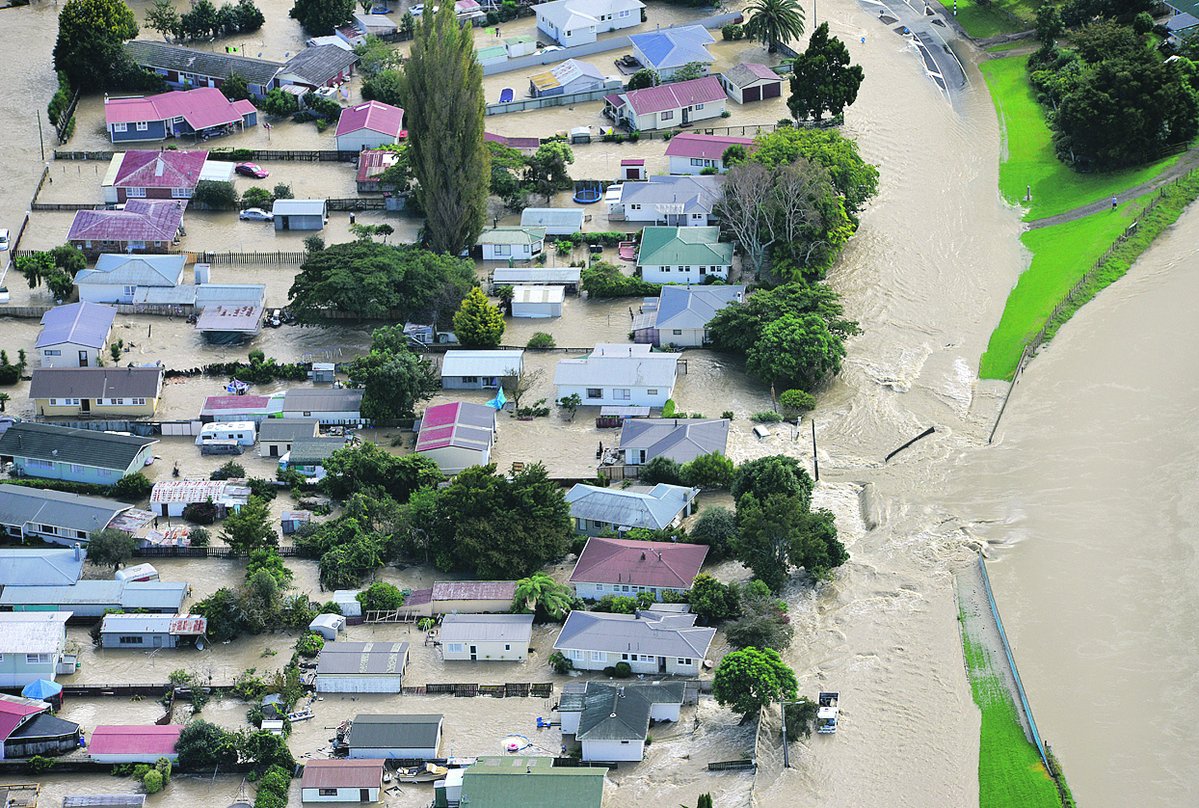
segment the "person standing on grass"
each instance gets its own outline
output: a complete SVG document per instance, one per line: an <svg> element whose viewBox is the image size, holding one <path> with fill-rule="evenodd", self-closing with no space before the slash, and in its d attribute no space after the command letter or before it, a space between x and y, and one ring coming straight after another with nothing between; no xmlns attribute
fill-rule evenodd
<svg viewBox="0 0 1199 808"><path fill-rule="evenodd" d="M1113 196L1111 202L1112 200L1112 209L1114 212L1117 208L1118 204L1118 200L1116 196Z"/></svg>

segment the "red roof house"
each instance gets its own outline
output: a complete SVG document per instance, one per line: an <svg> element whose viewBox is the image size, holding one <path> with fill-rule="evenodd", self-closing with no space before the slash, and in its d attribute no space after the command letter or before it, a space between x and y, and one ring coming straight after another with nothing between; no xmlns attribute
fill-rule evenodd
<svg viewBox="0 0 1199 808"><path fill-rule="evenodd" d="M175 747L183 729L183 725L100 725L93 730L88 748L92 759L100 763L154 763L162 756L173 761L177 759Z"/></svg>
<svg viewBox="0 0 1199 808"><path fill-rule="evenodd" d="M371 803L379 801L385 762L381 759L331 759L327 760L310 760L305 763L301 781L301 801L305 803L314 802L338 802Z"/></svg>
<svg viewBox="0 0 1199 808"><path fill-rule="evenodd" d="M130 198L189 199L199 180L208 155L208 151L132 150L114 157L114 162L119 161L113 183L116 190L118 203L124 203Z"/></svg>
<svg viewBox="0 0 1199 808"><path fill-rule="evenodd" d="M455 474L470 466L487 464L495 436L495 410L487 406L463 402L454 402L429 407L422 418L415 448L416 452L434 460L445 474Z"/></svg>
<svg viewBox="0 0 1199 808"><path fill-rule="evenodd" d="M124 210L82 210L77 212L67 235L67 241L90 256L106 253L140 252L145 253L164 253L173 251L175 240L181 229L186 200L162 201L138 200L127 201Z"/></svg>
<svg viewBox="0 0 1199 808"><path fill-rule="evenodd" d="M687 590L700 570L708 552L708 547L703 545L667 542L654 542L594 537L589 539L577 562L570 579L580 597L597 600L607 594L634 596L639 592L648 591L658 596L664 589L679 592Z"/></svg>
<svg viewBox="0 0 1199 808"><path fill-rule="evenodd" d="M701 174L704 168L714 168L719 171L725 170L722 160L723 153L731 146L740 145L749 150L754 142L752 138L719 136L688 132L681 132L671 139L665 152L670 161L670 174Z"/></svg>
<svg viewBox="0 0 1199 808"><path fill-rule="evenodd" d="M719 79L713 75L702 78L624 92L606 96L604 113L617 123L634 131L664 129L721 116L725 110L726 95Z"/></svg>
<svg viewBox="0 0 1199 808"><path fill-rule="evenodd" d="M370 149L360 152L358 160L358 171L356 179L358 193L376 193L385 190L379 180L379 175L399 162L399 155L395 151Z"/></svg>
<svg viewBox="0 0 1199 808"><path fill-rule="evenodd" d="M369 101L342 110L336 132L337 150L358 152L365 149L398 144L404 132L403 125L404 109L376 101Z"/></svg>
<svg viewBox="0 0 1199 808"><path fill-rule="evenodd" d="M540 147L540 140L535 137L510 137L488 132L484 132L484 137L485 141L497 143L517 150L523 153L532 154Z"/></svg>
<svg viewBox="0 0 1199 808"><path fill-rule="evenodd" d="M175 136L211 136L230 133L257 124L257 110L249 100L228 101L219 89L206 87L142 97L105 98L106 123L110 138L114 144L133 141L163 140Z"/></svg>

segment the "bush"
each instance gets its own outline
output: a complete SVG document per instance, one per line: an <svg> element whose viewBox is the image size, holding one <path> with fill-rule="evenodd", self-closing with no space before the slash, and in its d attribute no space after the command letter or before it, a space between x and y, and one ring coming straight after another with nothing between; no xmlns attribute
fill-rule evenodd
<svg viewBox="0 0 1199 808"><path fill-rule="evenodd" d="M184 507L182 515L185 520L199 525L210 525L215 523L217 515L217 509L212 501L198 503L192 503ZM192 543L196 543L196 530L191 531ZM200 546L206 546L209 532L203 531L205 544Z"/></svg>
<svg viewBox="0 0 1199 808"><path fill-rule="evenodd" d="M240 206L241 209L255 208L268 209L271 207L274 198L270 191L260 186L254 186L249 188L241 195Z"/></svg>
<svg viewBox="0 0 1199 808"><path fill-rule="evenodd" d="M172 771L172 764L169 758L163 757L159 757L155 764L155 770L159 773L162 778L162 782L164 787L169 784Z"/></svg>
<svg viewBox="0 0 1199 808"><path fill-rule="evenodd" d="M246 477L246 472L244 467L235 461L228 461L210 474L210 480L219 481L219 480L242 479Z"/></svg>
<svg viewBox="0 0 1199 808"><path fill-rule="evenodd" d="M682 466L681 473L684 484L693 487L711 489L724 489L730 487L734 472L734 464L729 458L718 452L712 452L696 458Z"/></svg>
<svg viewBox="0 0 1199 808"><path fill-rule="evenodd" d="M676 485L681 485L683 481L682 467L675 461L664 456L658 456L641 466L639 479L642 483L650 485L661 483Z"/></svg>
<svg viewBox="0 0 1199 808"><path fill-rule="evenodd" d="M126 501L135 502L149 497L154 484L147 478L145 474L140 471L124 477L112 486L112 495L116 498Z"/></svg>
<svg viewBox="0 0 1199 808"><path fill-rule="evenodd" d="M744 26L739 24L729 24L722 27L721 32L722 39L726 41L742 40L745 36Z"/></svg>
<svg viewBox="0 0 1199 808"><path fill-rule="evenodd" d="M158 771L151 769L145 773L142 779L142 784L148 794L153 794L157 793L162 790L164 785L162 776Z"/></svg>
<svg viewBox="0 0 1199 808"><path fill-rule="evenodd" d="M555 651L548 659L549 664L556 673L565 674L574 668L573 663L570 659L564 656L561 652Z"/></svg>
<svg viewBox="0 0 1199 808"><path fill-rule="evenodd" d="M56 764L53 759L38 755L35 755L29 759L28 764L31 771L36 774L41 774L49 771Z"/></svg>
<svg viewBox="0 0 1199 808"><path fill-rule="evenodd" d="M315 632L309 632L299 638L296 644L296 650L299 655L306 658L314 658L323 648L325 644L324 638L319 634Z"/></svg>
<svg viewBox="0 0 1199 808"><path fill-rule="evenodd" d="M714 506L703 509L689 533L689 541L709 546L708 562L714 562L732 556L732 545L736 535L736 516L731 510L722 506Z"/></svg>
<svg viewBox="0 0 1199 808"><path fill-rule="evenodd" d="M234 210L238 208L239 196L231 182L223 181L201 180L196 185L191 200L191 205L202 210Z"/></svg>
<svg viewBox="0 0 1199 808"><path fill-rule="evenodd" d="M537 332L527 341L527 347L533 349L543 349L552 348L557 345L553 336L545 332Z"/></svg>
<svg viewBox="0 0 1199 808"><path fill-rule="evenodd" d="M790 389L783 392L779 398L780 404L789 417L793 418L804 412L814 409L816 405L816 399L812 394L800 389Z"/></svg>
<svg viewBox="0 0 1199 808"><path fill-rule="evenodd" d="M663 419L667 419L675 417L677 410L676 404L673 399L668 399L663 406L661 416Z"/></svg>
<svg viewBox="0 0 1199 808"><path fill-rule="evenodd" d="M601 299L625 297L656 297L661 293L661 287L633 276L626 275L615 265L602 261L594 263L590 268L583 269L581 273L581 284L590 299Z"/></svg>
<svg viewBox="0 0 1199 808"><path fill-rule="evenodd" d="M782 415L773 411L764 411L751 414L751 420L758 423L780 423L783 419Z"/></svg>
<svg viewBox="0 0 1199 808"><path fill-rule="evenodd" d="M626 662L621 661L614 666L614 677L620 679L630 678L632 674L631 666Z"/></svg>
<svg viewBox="0 0 1199 808"><path fill-rule="evenodd" d="M735 417L734 411L729 410L727 411L723 411L721 417L726 420L733 421Z"/></svg>
<svg viewBox="0 0 1199 808"><path fill-rule="evenodd" d="M631 597L612 595L604 595L596 604L591 611L621 614L632 614L638 609L638 601Z"/></svg>

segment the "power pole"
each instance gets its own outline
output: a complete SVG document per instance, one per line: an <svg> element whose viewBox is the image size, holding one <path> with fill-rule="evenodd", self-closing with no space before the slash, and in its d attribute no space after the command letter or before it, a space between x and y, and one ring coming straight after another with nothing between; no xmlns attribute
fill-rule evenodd
<svg viewBox="0 0 1199 808"><path fill-rule="evenodd" d="M39 138L39 145L41 153L41 158L42 162L45 162L45 155L43 135L43 131L40 116L40 109L36 109Z"/></svg>
<svg viewBox="0 0 1199 808"><path fill-rule="evenodd" d="M811 421L811 429L813 449L814 479L818 482L820 478L819 473L819 466L817 452L817 447L816 430L814 418Z"/></svg>

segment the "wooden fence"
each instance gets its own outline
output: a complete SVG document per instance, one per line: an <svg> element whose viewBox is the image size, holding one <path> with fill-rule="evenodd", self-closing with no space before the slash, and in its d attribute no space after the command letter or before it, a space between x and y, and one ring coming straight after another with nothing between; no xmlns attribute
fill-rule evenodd
<svg viewBox="0 0 1199 808"><path fill-rule="evenodd" d="M90 210L99 210L104 209L108 206L102 203L51 203L33 202L30 207L31 211L38 212L56 212Z"/></svg>
<svg viewBox="0 0 1199 808"><path fill-rule="evenodd" d="M17 306L15 307L6 305L0 308L0 316L4 316L18 318L34 318L39 319L48 311L53 307L49 306Z"/></svg>
<svg viewBox="0 0 1199 808"><path fill-rule="evenodd" d="M66 143L69 138L68 130L72 119L76 110L80 95L80 90L76 89L73 94L68 106L62 113L56 126L56 135L60 145Z"/></svg>
<svg viewBox="0 0 1199 808"><path fill-rule="evenodd" d="M550 698L553 693L553 683L516 683L494 684L462 683L431 683L421 686L406 686L402 688L403 695L453 695L459 697L471 697L486 695L499 698L510 697L529 697Z"/></svg>
<svg viewBox="0 0 1199 808"><path fill-rule="evenodd" d="M276 265L297 265L302 263L307 256L307 252L299 251L253 252L217 252L204 251L188 254L189 263L193 261L210 264L214 266L249 264Z"/></svg>
<svg viewBox="0 0 1199 808"><path fill-rule="evenodd" d="M77 150L55 150L53 155L56 160L83 161L92 160L100 160L109 161L117 152L110 150L95 150L91 151Z"/></svg>
<svg viewBox="0 0 1199 808"><path fill-rule="evenodd" d="M386 199L382 197L356 197L352 198L342 198L326 199L327 210L332 211L384 210L386 205Z"/></svg>
<svg viewBox="0 0 1199 808"><path fill-rule="evenodd" d="M232 547L187 547L165 546L163 547L139 547L134 550L134 556L142 558L187 558L191 559L206 558L215 558L226 559L246 557L246 554L237 552ZM299 557L300 553L295 546L282 545L275 548L279 555L285 557Z"/></svg>
<svg viewBox="0 0 1199 808"><path fill-rule="evenodd" d="M359 151L319 150L296 150L230 149L228 150L209 150L209 158L214 160L239 162L244 161L253 161L257 162L270 161L319 162L352 162L358 159Z"/></svg>

